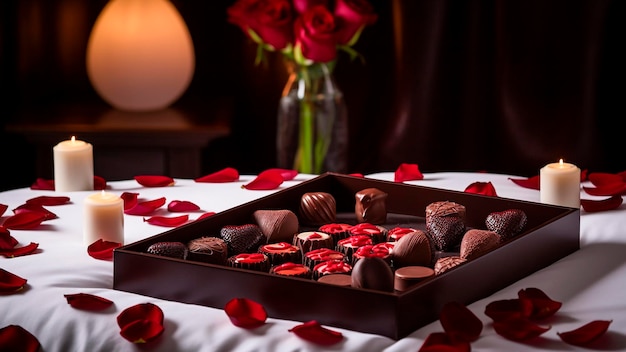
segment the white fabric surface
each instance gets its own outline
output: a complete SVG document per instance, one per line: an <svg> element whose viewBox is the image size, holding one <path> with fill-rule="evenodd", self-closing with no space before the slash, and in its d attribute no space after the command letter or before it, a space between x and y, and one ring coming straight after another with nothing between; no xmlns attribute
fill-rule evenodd
<svg viewBox="0 0 626 352"><path fill-rule="evenodd" d="M329 327L344 334L344 341L334 346L323 348L302 340L288 330L301 322L269 318L267 324L255 330L240 329L232 325L223 310L169 301L113 290L113 262L94 259L88 255L82 237L82 208L84 198L93 192L56 193L51 191L36 191L25 188L0 193L0 204L9 205L3 218L12 214L12 209L39 195L68 195L72 204L47 208L59 216L34 230L11 230L11 235L23 245L33 242L39 243L40 253L8 259L0 256L0 267L29 281L22 293L0 296L0 328L12 324L21 326L37 337L45 351L135 351L143 349L120 337L116 317L122 310L136 304L150 302L159 306L165 314L165 330L163 336L146 350L153 351L303 351L341 350L354 351L417 351L429 333L443 330L438 320L397 341L385 337ZM568 345L560 340L556 333L573 329L593 320L612 320L609 330L596 347L608 351L626 350L626 296L622 290L626 279L626 204L616 210L597 213L586 213L581 210L581 249L557 262L469 306L484 323L482 334L471 346L474 351L517 351L522 350L559 351L590 350L585 348ZM491 321L484 313L485 305L494 300L516 298L518 290L535 286L564 305L550 322L552 329L528 343L511 342L496 334L491 326ZM192 180L177 179L174 187L154 188L141 187L135 180L110 182L108 191L119 194L126 191L139 193L140 199L149 200L165 196L168 203L173 200L186 200L198 204L202 210L218 212L274 192L245 190L240 187L255 177L245 174L238 182L217 184L197 183ZM425 173L425 179L405 183L461 191L475 181L492 182L499 196L509 198L539 202L539 192L518 186L508 179L516 176L479 173ZM88 312L75 309L68 305L64 295L80 292L94 294L112 300L116 305L102 312ZM171 229L147 224L141 216L125 215L125 242L130 243ZM393 180L393 173L385 172L367 176L376 179ZM300 175L293 181L285 182L281 188L288 187L314 175ZM196 219L202 212L190 213L190 219ZM594 198L581 193L582 198Z"/></svg>

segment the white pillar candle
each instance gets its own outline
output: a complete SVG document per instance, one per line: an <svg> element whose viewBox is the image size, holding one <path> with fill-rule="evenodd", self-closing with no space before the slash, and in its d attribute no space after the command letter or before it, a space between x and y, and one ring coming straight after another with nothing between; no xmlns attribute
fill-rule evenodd
<svg viewBox="0 0 626 352"><path fill-rule="evenodd" d="M84 206L84 244L89 245L100 239L104 241L114 242L124 244L124 226L123 199L114 194L103 191L100 193L96 193L89 196L85 199Z"/></svg>
<svg viewBox="0 0 626 352"><path fill-rule="evenodd" d="M581 170L576 166L569 163L564 163L562 159L557 163L551 163L543 167L540 171L540 201L543 203L562 206L576 208L580 208L580 178Z"/></svg>
<svg viewBox="0 0 626 352"><path fill-rule="evenodd" d="M73 136L70 140L62 141L53 147L54 165L54 175L55 191L61 192L93 190L94 175L93 166L93 150L92 145L83 141L77 140Z"/></svg>

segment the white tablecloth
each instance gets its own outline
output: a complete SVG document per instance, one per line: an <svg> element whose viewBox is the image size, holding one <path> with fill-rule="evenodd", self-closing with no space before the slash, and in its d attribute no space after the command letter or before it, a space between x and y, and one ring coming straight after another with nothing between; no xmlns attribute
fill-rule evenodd
<svg viewBox="0 0 626 352"><path fill-rule="evenodd" d="M0 203L9 207L3 218L12 214L12 209L39 195L68 195L72 204L49 207L60 218L45 222L35 230L11 230L11 235L23 245L33 242L39 243L40 253L8 259L0 256L0 268L27 279L27 288L20 293L0 296L0 328L9 325L20 325L37 337L45 351L135 351L139 348L121 336L115 317L125 308L141 303L151 302L159 306L165 314L165 330L163 336L150 347L151 351L312 351L320 350L377 351L417 351L429 333L443 331L438 320L397 341L385 337L329 327L342 333L346 337L340 344L324 348L305 341L287 331L301 322L269 318L267 324L258 329L246 330L233 326L223 310L169 301L113 290L113 262L94 259L88 255L82 237L82 208L84 198L94 192L68 192L36 191L25 188L0 193ZM510 351L527 350L548 351L589 349L567 345L558 338L557 333L573 329L593 320L612 320L608 333L593 346L604 351L626 350L626 295L623 288L626 281L626 204L616 210L596 213L581 212L580 250L545 268L468 306L485 324L480 338L471 344L474 351ZM535 286L564 305L550 322L552 329L527 344L509 341L494 332L490 319L484 313L485 305L495 300L516 298L518 290ZM140 198L147 200L166 197L168 203L173 200L186 200L198 204L202 210L218 212L274 192L245 190L240 187L255 177L245 174L238 182L214 184L177 179L174 187L152 188L141 187L135 180L110 182L108 191L115 193L137 192ZM430 173L422 180L405 183L462 191L475 181L491 182L501 197L539 202L539 192L516 185L508 179L515 176L480 173ZM68 305L64 294L89 293L113 300L115 306L102 312L81 311ZM140 216L125 215L125 242L130 243L170 229L149 224ZM393 173L386 172L367 176L376 179L393 180ZM313 175L300 175L293 181L285 182L280 189L291 186ZM195 219L201 212L190 213L190 219ZM583 198L594 199L581 192Z"/></svg>

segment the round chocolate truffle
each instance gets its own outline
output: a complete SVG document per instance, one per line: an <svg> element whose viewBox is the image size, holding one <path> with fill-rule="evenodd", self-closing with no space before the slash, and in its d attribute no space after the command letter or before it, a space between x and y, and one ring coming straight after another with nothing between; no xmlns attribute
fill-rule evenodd
<svg viewBox="0 0 626 352"><path fill-rule="evenodd" d="M355 213L358 223L367 222L374 224L385 224L387 216L386 202L388 194L377 188L367 188L360 191L355 194L356 201L355 208Z"/></svg>
<svg viewBox="0 0 626 352"><path fill-rule="evenodd" d="M429 237L422 231L416 231L402 236L396 243L391 253L394 268L400 268L406 266L430 266L433 260L434 256L432 245Z"/></svg>
<svg viewBox="0 0 626 352"><path fill-rule="evenodd" d="M165 241L161 242L157 242L151 245L147 249L147 253L163 256L174 258L185 259L187 252L187 247L184 243L175 241Z"/></svg>
<svg viewBox="0 0 626 352"><path fill-rule="evenodd" d="M208 236L197 238L188 242L187 246L188 250L187 259L197 261L215 264L225 264L228 256L228 250L226 242L220 238Z"/></svg>
<svg viewBox="0 0 626 352"><path fill-rule="evenodd" d="M469 229L464 235L460 247L460 257L469 260L476 258L490 251L498 246L500 239L499 235L493 231L477 229Z"/></svg>
<svg viewBox="0 0 626 352"><path fill-rule="evenodd" d="M309 192L302 195L299 210L302 221L305 224L318 226L336 221L336 200L330 193L322 192Z"/></svg>
<svg viewBox="0 0 626 352"><path fill-rule="evenodd" d="M426 279L435 275L433 268L422 266L407 266L397 269L394 274L394 286L395 290L400 291L405 291L414 285Z"/></svg>
<svg viewBox="0 0 626 352"><path fill-rule="evenodd" d="M352 286L358 288L363 288L377 290L388 292L393 292L394 288L394 275L389 264L379 257L364 257L357 261L353 268L351 275L352 281Z"/></svg>
<svg viewBox="0 0 626 352"><path fill-rule="evenodd" d="M294 235L298 232L299 226L299 222L296 214L289 210L284 209L280 210L258 210L253 213L253 216L257 224L261 229L267 239L267 243L286 242L291 242Z"/></svg>

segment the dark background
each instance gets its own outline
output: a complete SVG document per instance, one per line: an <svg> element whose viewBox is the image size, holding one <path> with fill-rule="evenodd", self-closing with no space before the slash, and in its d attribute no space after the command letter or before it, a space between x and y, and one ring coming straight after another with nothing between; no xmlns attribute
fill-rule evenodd
<svg viewBox="0 0 626 352"><path fill-rule="evenodd" d="M347 100L350 123L349 172L366 173L395 170L401 162L417 163L423 172L448 171L484 171L529 176L537 175L539 167L562 158L590 171L615 172L626 170L622 126L624 118L624 42L626 1L616 0L511 0L503 1L405 0L370 0L380 19L365 30L355 48L367 59L365 65L341 56L334 75ZM256 173L274 165L277 104L287 77L280 55L270 55L268 67L254 67L255 48L238 28L226 21L226 9L234 1L218 0L208 1L172 0L188 25L195 47L196 69L189 89L173 106L195 110L200 116L211 113L211 106L225 103L229 108L231 135L209 145L203 152L203 171L207 173L228 165L245 173ZM92 88L86 74L85 55L89 32L107 0L4 0L0 2L0 57L1 117L3 126L20 120L27 111L60 111L77 106L107 107ZM29 186L35 179L33 148L21 137L3 130L0 135L1 156L0 189Z"/></svg>

